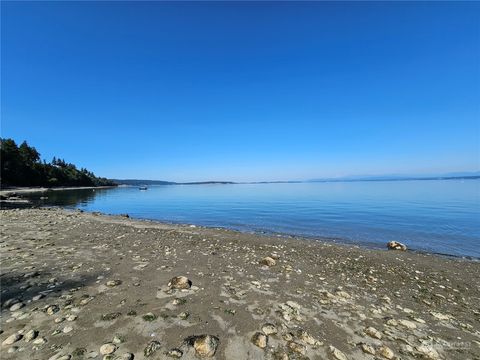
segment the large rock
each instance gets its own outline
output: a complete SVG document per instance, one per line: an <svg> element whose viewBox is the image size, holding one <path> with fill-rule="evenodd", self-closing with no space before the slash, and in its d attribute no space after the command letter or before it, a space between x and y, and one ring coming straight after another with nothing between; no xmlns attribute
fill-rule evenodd
<svg viewBox="0 0 480 360"><path fill-rule="evenodd" d="M193 347L197 356L201 358L208 357L213 357L216 351L219 344L219 340L217 337L210 335L201 335L197 336L192 336L186 339L186 343Z"/></svg>
<svg viewBox="0 0 480 360"><path fill-rule="evenodd" d="M176 276L169 281L168 286L171 289L188 289L190 288L192 284L191 280L184 276Z"/></svg>
<svg viewBox="0 0 480 360"><path fill-rule="evenodd" d="M396 250L405 251L407 250L407 246L406 245L396 241L391 241L387 243L387 248L390 250Z"/></svg>

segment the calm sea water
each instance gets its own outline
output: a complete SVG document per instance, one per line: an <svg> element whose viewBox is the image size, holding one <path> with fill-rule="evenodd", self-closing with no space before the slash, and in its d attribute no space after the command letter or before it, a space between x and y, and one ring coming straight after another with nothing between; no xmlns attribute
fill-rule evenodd
<svg viewBox="0 0 480 360"><path fill-rule="evenodd" d="M152 186L146 191L141 191L136 187L122 187L114 189L50 192L44 204L71 207L114 214L128 213L131 217L228 228L244 231L277 233L313 237L326 237L362 245L384 247L387 241L394 240L406 243L411 249L461 256L480 257L480 180L344 182L268 184L204 185L184 185Z"/></svg>

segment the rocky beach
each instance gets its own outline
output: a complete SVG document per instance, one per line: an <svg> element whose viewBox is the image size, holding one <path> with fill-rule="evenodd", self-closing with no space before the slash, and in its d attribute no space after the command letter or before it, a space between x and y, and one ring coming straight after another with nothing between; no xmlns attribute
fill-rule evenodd
<svg viewBox="0 0 480 360"><path fill-rule="evenodd" d="M60 209L7 209L0 211L1 231L1 323L0 338L2 359L201 359L480 359L480 262L398 250L376 250L312 240L257 235L191 225L176 225Z"/></svg>

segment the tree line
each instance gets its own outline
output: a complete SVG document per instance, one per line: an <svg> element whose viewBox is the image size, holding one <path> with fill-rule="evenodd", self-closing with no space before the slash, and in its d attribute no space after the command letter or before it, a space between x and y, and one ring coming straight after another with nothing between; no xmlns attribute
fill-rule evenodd
<svg viewBox="0 0 480 360"><path fill-rule="evenodd" d="M13 139L8 138L4 139L0 138L0 162L1 166L0 179L1 186L44 186L48 187L59 186L107 186L116 185L113 181L101 177L97 177L90 171L84 168L77 169L75 165L67 162L62 159L54 157L50 163L40 159L40 153L25 141L18 146Z"/></svg>

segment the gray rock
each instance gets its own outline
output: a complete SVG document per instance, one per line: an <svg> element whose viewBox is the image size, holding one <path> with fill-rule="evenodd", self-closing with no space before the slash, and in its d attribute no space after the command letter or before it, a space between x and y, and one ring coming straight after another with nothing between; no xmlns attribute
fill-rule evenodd
<svg viewBox="0 0 480 360"><path fill-rule="evenodd" d="M192 284L191 280L184 276L176 276L169 281L168 286L171 289L188 289L190 288Z"/></svg>

